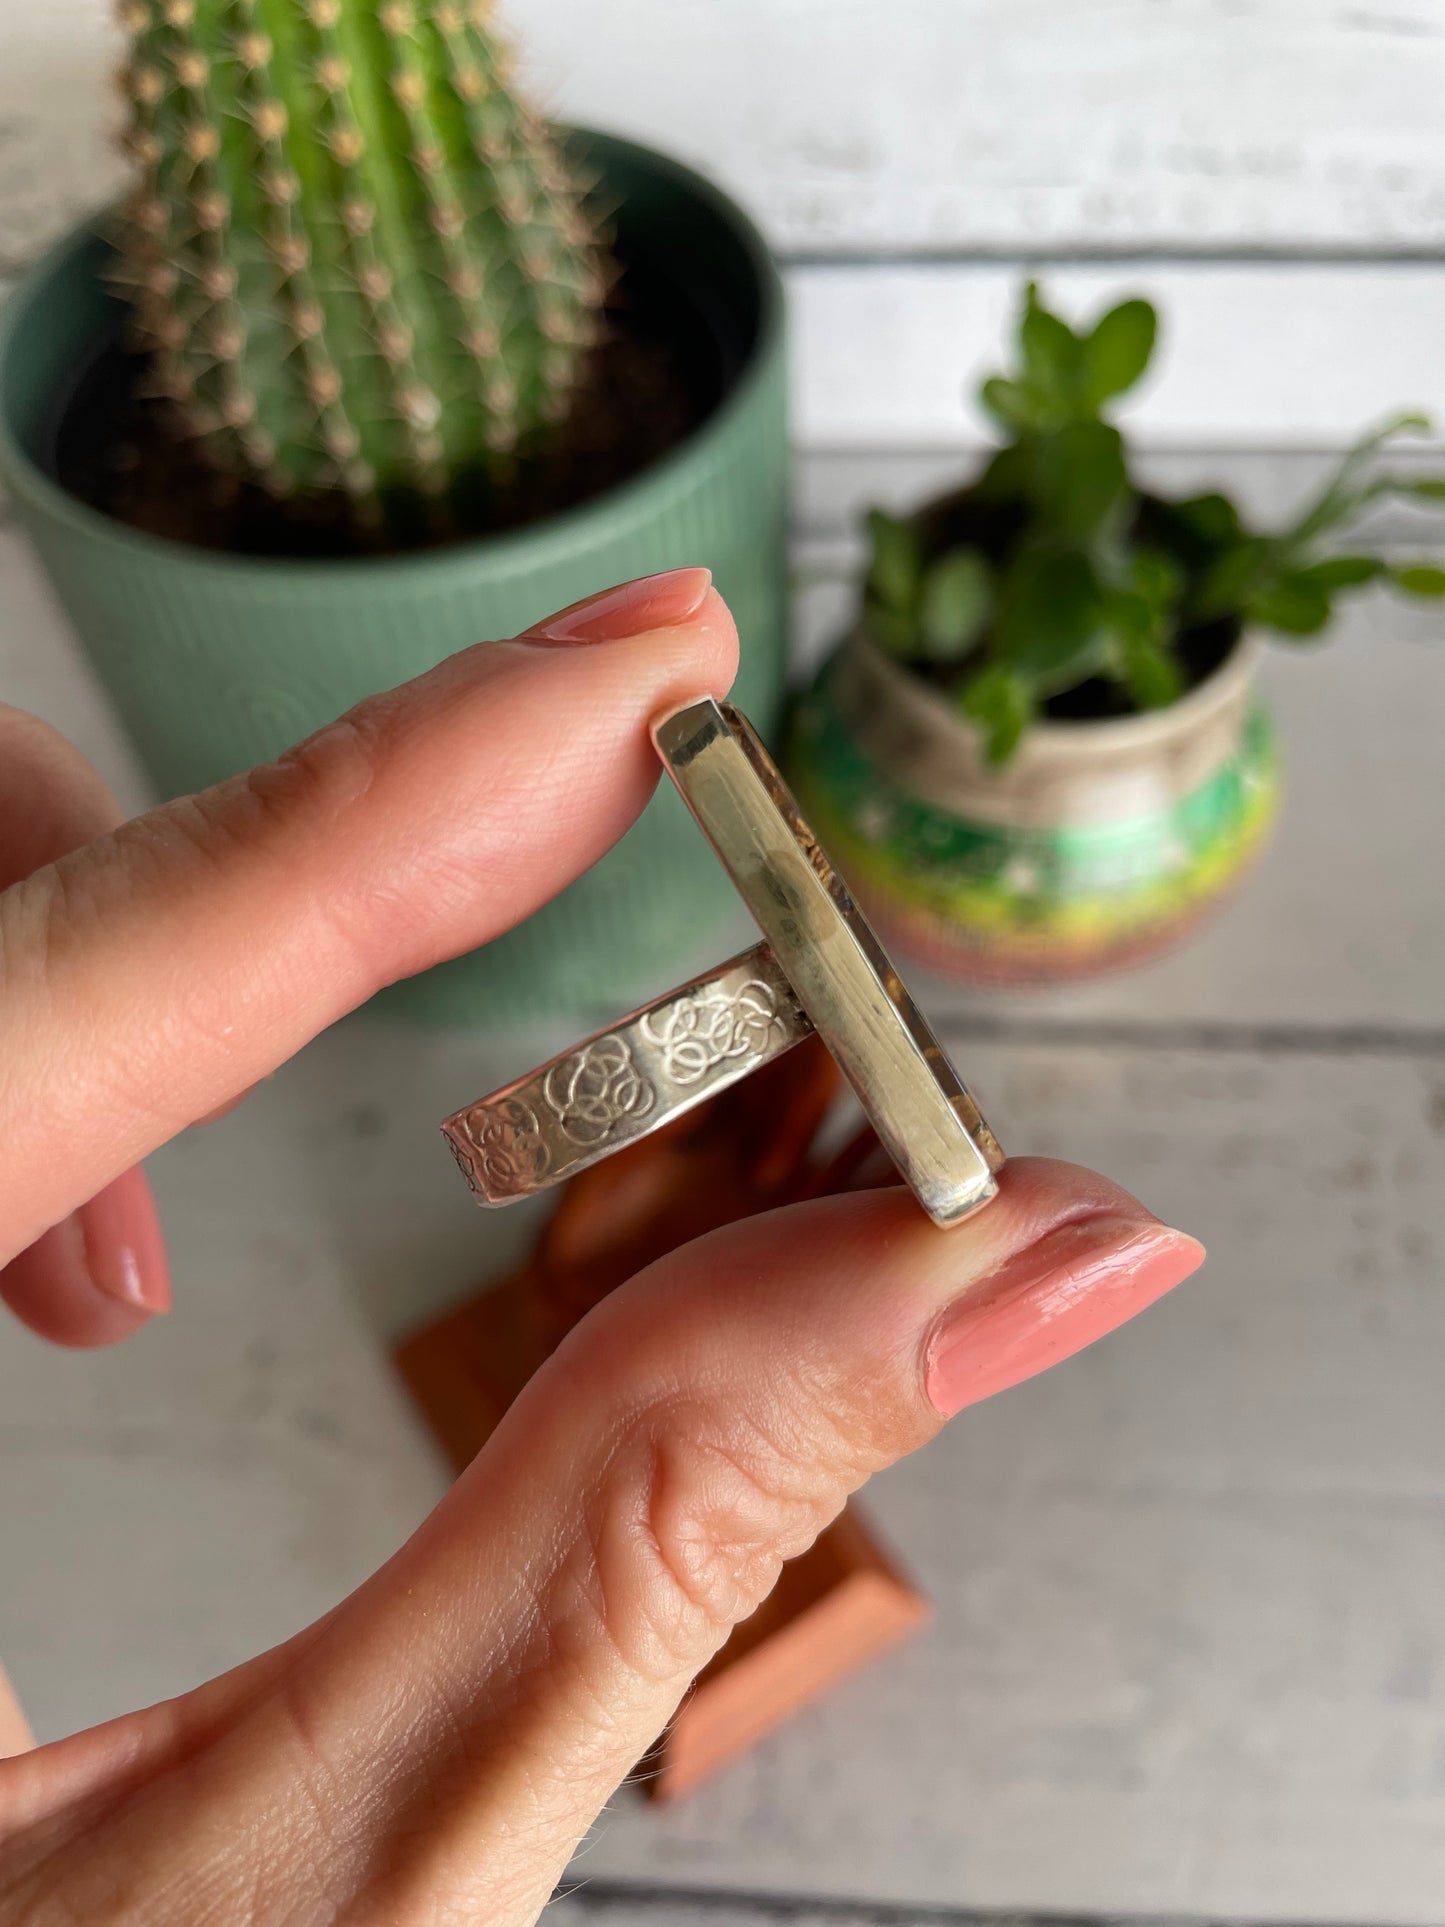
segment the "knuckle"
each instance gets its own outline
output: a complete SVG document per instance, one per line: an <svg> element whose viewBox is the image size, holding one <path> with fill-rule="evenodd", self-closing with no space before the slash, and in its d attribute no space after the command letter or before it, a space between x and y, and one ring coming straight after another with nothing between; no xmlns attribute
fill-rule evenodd
<svg viewBox="0 0 1445 1927"><path fill-rule="evenodd" d="M321 826L334 821L364 799L374 783L384 752L384 731L379 725L379 703L343 716L287 750L271 762L252 769L213 792L215 815L250 835L259 821L292 828L300 819Z"/></svg>
<svg viewBox="0 0 1445 1927"><path fill-rule="evenodd" d="M101 885L112 874L130 888L156 874L179 886L188 872L200 873L228 866L238 855L254 851L272 835L293 834L302 825L322 831L365 795L374 780L380 751L374 733L357 717L347 715L275 758L204 790L175 799L122 825L114 834L57 865L57 902L67 921L74 921L74 898L80 894L104 908L105 890L97 888L91 856L106 860L112 847L122 861L99 863ZM65 888L79 882L80 891Z"/></svg>
<svg viewBox="0 0 1445 1927"><path fill-rule="evenodd" d="M236 864L252 869L283 856L294 861L312 847L335 847L353 812L365 806L386 756L385 726L375 712L384 706L374 702L331 723L274 759L197 795L183 798L128 829L150 822L175 875L192 863L205 871L224 872ZM338 891L334 897L313 900L313 935L334 946L336 955L365 968L370 954L370 898L353 904L351 892Z"/></svg>
<svg viewBox="0 0 1445 1927"><path fill-rule="evenodd" d="M613 1643L637 1669L657 1673L696 1668L769 1593L784 1562L807 1548L842 1507L851 1483L836 1466L796 1452L769 1430L693 1400L673 1400L641 1414L612 1458L588 1509L587 1539L599 1613Z"/></svg>
<svg viewBox="0 0 1445 1927"><path fill-rule="evenodd" d="M114 894L108 854L115 837L105 836L40 868L0 893L0 1009L39 1012L55 999L70 962L101 942Z"/></svg>

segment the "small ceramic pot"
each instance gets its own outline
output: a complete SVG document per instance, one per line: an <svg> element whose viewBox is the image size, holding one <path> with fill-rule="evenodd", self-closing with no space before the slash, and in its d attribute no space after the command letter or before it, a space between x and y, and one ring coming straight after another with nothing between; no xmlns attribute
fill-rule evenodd
<svg viewBox="0 0 1445 1927"><path fill-rule="evenodd" d="M885 941L944 974L973 981L1039 983L1093 975L1137 961L1180 939L1233 886L1272 820L1278 787L1271 731L1255 689L1256 646L1243 636L1213 674L1170 708L1108 720L1039 723L1003 769L988 766L977 729L939 691L905 669L860 630L845 643L798 705L788 743L791 773L805 812Z"/></svg>

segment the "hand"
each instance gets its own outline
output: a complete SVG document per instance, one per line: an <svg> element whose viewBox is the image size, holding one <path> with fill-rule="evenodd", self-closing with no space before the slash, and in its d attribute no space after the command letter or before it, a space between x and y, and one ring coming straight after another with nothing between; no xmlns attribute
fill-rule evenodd
<svg viewBox="0 0 1445 1927"><path fill-rule="evenodd" d="M536 1918L580 1835L674 1710L690 1679L869 1474L929 1440L952 1412L1048 1365L1123 1321L1196 1267L1202 1252L1105 1180L1070 1166L1021 1159L1005 1167L999 1200L961 1230L938 1232L899 1188L833 1198L727 1228L652 1266L589 1315L529 1385L483 1453L401 1551L353 1595L287 1644L176 1700L0 1764L0 1919L198 1927L205 1923L523 1924ZM567 617L574 647L484 643L357 709L268 767L120 826L96 778L45 728L12 712L0 716L0 814L10 886L0 897L0 1291L23 1319L60 1342L91 1345L124 1336L169 1301L162 1246L138 1159L236 1096L383 984L483 942L526 915L604 852L644 805L656 775L645 723L661 707L727 688L737 648L729 614L699 571L619 590Z"/></svg>

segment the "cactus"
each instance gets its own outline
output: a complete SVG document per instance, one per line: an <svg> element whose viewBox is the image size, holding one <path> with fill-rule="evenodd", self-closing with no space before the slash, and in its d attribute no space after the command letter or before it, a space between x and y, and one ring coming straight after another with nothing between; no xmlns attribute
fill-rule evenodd
<svg viewBox="0 0 1445 1927"><path fill-rule="evenodd" d="M340 490L360 524L378 524L397 497L447 499L474 485L503 490L519 456L567 413L583 357L595 337L604 289L602 257L556 136L511 89L507 60L480 0L120 0L130 55L121 83L130 108L126 144L139 178L119 217L122 272L139 345L150 352L155 382L219 468L248 476L282 499Z"/></svg>

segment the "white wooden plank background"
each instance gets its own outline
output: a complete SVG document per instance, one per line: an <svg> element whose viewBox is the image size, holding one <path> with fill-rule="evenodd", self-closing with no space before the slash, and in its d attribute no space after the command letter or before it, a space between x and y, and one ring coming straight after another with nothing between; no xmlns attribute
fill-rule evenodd
<svg viewBox="0 0 1445 1927"><path fill-rule="evenodd" d="M1064 0L684 0L513 0L503 9L545 99L566 115L647 137L715 171L759 211L779 245L791 253L1089 250L1429 250L1445 238L1445 157L1437 133L1445 83L1445 12L1437 0L1099 0L1085 8ZM81 190L89 190L102 77L115 43L102 0L3 0L0 31L6 51L0 91L11 170L29 152L46 160L30 171L34 193Z"/></svg>
<svg viewBox="0 0 1445 1927"><path fill-rule="evenodd" d="M578 118L648 134L713 168L757 206L785 250L810 253L1107 248L1426 248L1445 237L1445 157L1438 138L1440 93L1445 85L1445 16L1437 0L1368 0L1325 6L1317 0L792 0L618 0L598 11L572 0L513 0L510 11L560 109Z"/></svg>
<svg viewBox="0 0 1445 1927"><path fill-rule="evenodd" d="M716 173L759 217L789 266L797 319L797 431L805 446L937 444L977 430L961 395L991 358L1025 262L1066 297L1086 304L1135 285L1163 301L1171 323L1161 377L1136 413L1139 432L1156 443L1254 446L1336 445L1373 417L1406 403L1445 412L1445 272L1435 259L1445 238L1445 146L1437 136L1445 79L1445 0L1383 0L1321 8L1312 0L1119 0L1083 8L1064 0L727 0L513 0L507 11L543 96L562 113L648 139ZM0 0L0 267L20 262L118 178L104 135L119 112L107 85L118 41L100 0Z"/></svg>
<svg viewBox="0 0 1445 1927"><path fill-rule="evenodd" d="M788 272L795 329L795 399L798 437L806 448L927 448L981 441L988 428L972 400L981 374L995 372L1011 342L1022 281L1037 270L1047 297L1083 320L1125 295L1143 293L1159 307L1162 326L1155 368L1120 417L1146 445L1168 448L1288 449L1345 446L1366 427L1405 408L1423 410L1445 424L1445 263L1187 262L1149 257L1085 264L1042 259L1023 263L797 265Z"/></svg>

